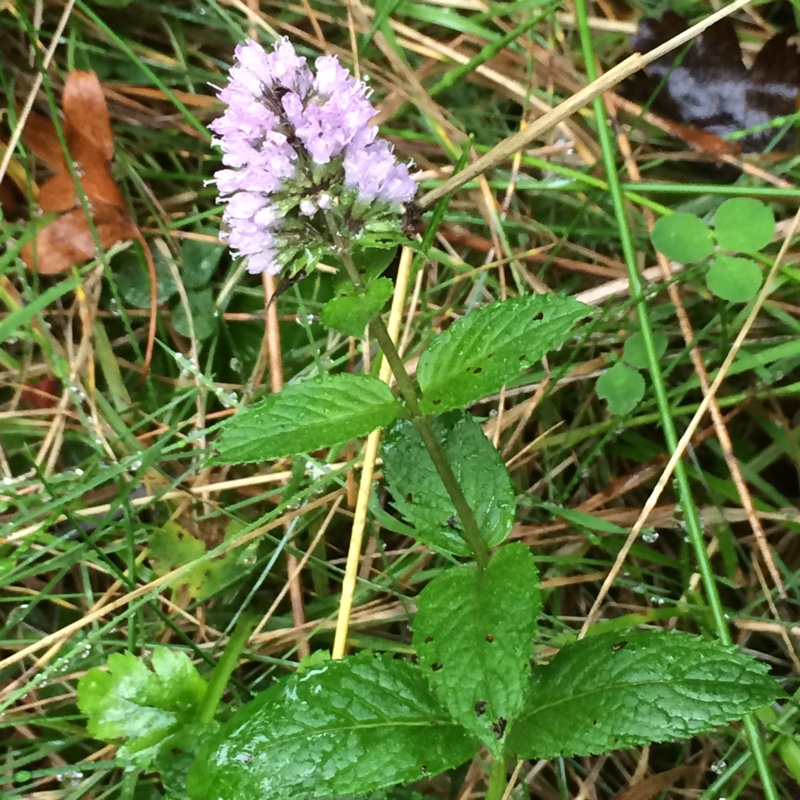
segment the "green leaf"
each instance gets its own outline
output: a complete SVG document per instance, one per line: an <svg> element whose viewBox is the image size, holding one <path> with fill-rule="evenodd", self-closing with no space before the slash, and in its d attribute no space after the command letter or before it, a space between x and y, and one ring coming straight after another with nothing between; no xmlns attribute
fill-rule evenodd
<svg viewBox="0 0 800 800"><path fill-rule="evenodd" d="M563 756L599 754L617 749L690 737L737 719L778 697L782 692L763 665L733 648L685 635L649 631L591 637L564 647L547 667L535 667L528 700L524 712L511 731L506 751L521 758L548 759Z"/></svg>
<svg viewBox="0 0 800 800"><path fill-rule="evenodd" d="M701 220L693 214L682 212L675 212L658 219L651 233L651 239L655 248L660 251L670 259L682 263L689 263L701 260L711 255L714 250L714 243L708 226Z"/></svg>
<svg viewBox="0 0 800 800"><path fill-rule="evenodd" d="M221 435L217 443L218 454L214 463L253 463L293 454L308 452L327 447L367 434L376 428L391 424L398 416L400 407L386 384L372 376L345 374L326 376L289 385L280 392L269 396L258 404L240 412L221 426Z"/></svg>
<svg viewBox="0 0 800 800"><path fill-rule="evenodd" d="M365 793L396 784L410 782L459 765L476 753L477 742L447 716L434 697L419 667L399 660L358 656L332 662L278 682L245 706L239 709L212 739L211 746L198 757L189 774L189 793L193 800L241 800L245 798L286 798Z"/></svg>
<svg viewBox="0 0 800 800"><path fill-rule="evenodd" d="M745 302L755 297L761 286L763 276L758 265L750 259L730 256L722 254L717 256L710 266L706 276L706 282L710 291L719 298L733 302Z"/></svg>
<svg viewBox="0 0 800 800"><path fill-rule="evenodd" d="M199 289L204 287L209 283L225 249L223 245L203 239L185 239L181 246L181 256L182 270L181 275L184 286L188 289Z"/></svg>
<svg viewBox="0 0 800 800"><path fill-rule="evenodd" d="M206 552L205 544L176 523L168 521L151 535L148 542L151 565L156 575L163 575L178 567L188 564L201 558ZM194 598L198 595L202 587L204 572L202 563L183 575L174 585L185 586Z"/></svg>
<svg viewBox="0 0 800 800"><path fill-rule="evenodd" d="M204 340L213 334L217 326L217 320L214 293L211 287L198 290L187 291L188 304L191 315L195 338L200 341ZM185 304L181 302L176 305L172 314L172 322L177 332L186 337L190 337L192 332L187 316Z"/></svg>
<svg viewBox="0 0 800 800"><path fill-rule="evenodd" d="M370 282L386 271L395 259L397 252L397 243L378 239L376 247L367 247L366 236L353 251L353 260L361 274Z"/></svg>
<svg viewBox="0 0 800 800"><path fill-rule="evenodd" d="M627 529L601 517L572 508L561 507L551 503L541 503L541 507L546 509L556 516L576 526L583 527L595 531L620 535L625 535L629 533Z"/></svg>
<svg viewBox="0 0 800 800"><path fill-rule="evenodd" d="M245 578L255 562L258 545L254 542L247 546L236 548L221 556L201 562L171 583L174 588L183 588L194 599L205 600L227 586ZM153 533L149 540L150 560L155 575L164 575L176 568L199 560L207 551L206 544L192 535L175 522L167 522ZM226 528L224 540L229 541L240 533L242 524L232 521Z"/></svg>
<svg viewBox="0 0 800 800"><path fill-rule="evenodd" d="M150 296L150 278L144 257L135 246L116 255L112 262L114 280L120 295L127 305L134 308L149 308L151 303ZM158 304L166 303L178 290L165 256L154 248L152 252L155 267L158 298Z"/></svg>
<svg viewBox="0 0 800 800"><path fill-rule="evenodd" d="M648 369L649 365L643 337L641 331L636 331L626 339L623 351L623 359L630 365L638 369ZM657 358L661 358L664 355L667 349L669 341L667 336L659 331L653 331L653 342Z"/></svg>
<svg viewBox="0 0 800 800"><path fill-rule="evenodd" d="M530 662L540 605L537 570L530 550L519 542L500 549L492 558L481 579L474 565L451 568L437 576L420 594L414 624L414 645L431 685L454 719L479 738L497 756L503 752L506 731L521 712L531 670Z"/></svg>
<svg viewBox="0 0 800 800"><path fill-rule="evenodd" d="M771 241L776 229L775 218L771 207L756 199L742 197L729 199L722 203L716 213L714 222L716 238L720 249L745 253L755 253L761 250Z"/></svg>
<svg viewBox="0 0 800 800"><path fill-rule="evenodd" d="M398 420L384 435L382 450L385 477L396 508L414 527L421 541L441 551L466 556L471 552L458 531L459 523L455 508L413 423L407 420ZM512 528L515 514L515 494L507 471L500 455L486 436L477 421L468 414L454 412L431 419L432 425L474 514L482 535L488 546L493 547L503 542Z"/></svg>
<svg viewBox="0 0 800 800"><path fill-rule="evenodd" d="M369 285L365 294L336 297L329 301L323 306L320 318L323 324L336 331L349 336L362 337L366 327L373 318L378 315L393 292L393 282L387 278L379 278Z"/></svg>
<svg viewBox="0 0 800 800"><path fill-rule="evenodd" d="M463 407L487 395L500 390L503 385L539 360L551 349L566 342L576 322L593 312L590 307L568 297L546 294L495 302L464 317L434 339L422 355L418 364L417 377L423 393L421 409L429 413Z"/></svg>
<svg viewBox="0 0 800 800"><path fill-rule="evenodd" d="M155 647L152 656L153 671L149 670L143 661L129 653L110 655L108 661L108 672L93 667L78 683L78 708L89 717L88 730L91 735L104 741L127 740L118 750L119 759L145 769L152 761L164 740L183 726L192 722L206 690L206 684L186 654L163 647Z"/></svg>
<svg viewBox="0 0 800 800"><path fill-rule="evenodd" d="M610 413L620 415L626 414L633 410L641 400L645 391L645 380L638 371L620 361L615 364L597 379L596 388L598 396L605 400Z"/></svg>
<svg viewBox="0 0 800 800"><path fill-rule="evenodd" d="M4 343L13 336L18 335L19 329L25 325L37 314L62 296L74 290L82 282L80 276L66 278L35 297L31 302L23 305L13 305L4 297L3 302L8 304L8 311L0 321L0 343Z"/></svg>
<svg viewBox="0 0 800 800"><path fill-rule="evenodd" d="M188 775L196 756L211 739L219 728L219 724L215 722L208 725L187 725L164 741L151 767L151 771L159 773L159 778L165 793L166 800L191 800L187 790Z"/></svg>

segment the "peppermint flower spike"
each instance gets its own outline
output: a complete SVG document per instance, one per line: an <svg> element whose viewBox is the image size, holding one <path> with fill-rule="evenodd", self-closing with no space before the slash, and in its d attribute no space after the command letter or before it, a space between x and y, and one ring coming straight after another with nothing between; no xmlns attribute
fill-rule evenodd
<svg viewBox="0 0 800 800"><path fill-rule="evenodd" d="M223 209L224 237L235 254L247 258L249 272L277 274L288 265L294 273L307 268L332 250L336 241L352 247L359 238L370 233L373 246L399 230L401 204L410 201L417 189L406 165L398 162L389 144L377 138L378 128L369 124L376 113L367 84L352 77L333 55L317 58L313 72L286 38L278 40L269 52L251 39L237 46L227 85L217 93L226 107L222 116L210 124L215 144L221 148L223 166L214 177Z"/></svg>

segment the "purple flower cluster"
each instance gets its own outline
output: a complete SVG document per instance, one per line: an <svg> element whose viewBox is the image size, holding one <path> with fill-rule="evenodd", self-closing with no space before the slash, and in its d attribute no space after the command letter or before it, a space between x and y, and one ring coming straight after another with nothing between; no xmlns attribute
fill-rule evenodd
<svg viewBox="0 0 800 800"><path fill-rule="evenodd" d="M405 164L399 163L387 142L376 139L378 128L369 124L376 113L365 84L353 78L333 55L316 59L314 74L285 37L269 53L252 39L237 47L228 85L217 94L226 106L224 114L209 125L223 151L223 167L214 178L225 209L226 240L236 254L247 257L249 272L277 274L298 253L330 247L329 220L338 219L344 229L369 231L372 222L385 231L388 217L399 218L400 205L412 199L417 189Z"/></svg>

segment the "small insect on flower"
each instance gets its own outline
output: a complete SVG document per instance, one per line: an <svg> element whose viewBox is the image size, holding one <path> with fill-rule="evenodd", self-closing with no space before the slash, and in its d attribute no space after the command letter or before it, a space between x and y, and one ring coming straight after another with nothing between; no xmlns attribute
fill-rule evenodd
<svg viewBox="0 0 800 800"><path fill-rule="evenodd" d="M285 37L269 51L251 39L237 46L227 85L217 93L226 107L223 115L209 125L223 153L223 166L213 178L224 206L224 238L236 255L247 257L248 272L278 274L287 266L293 275L310 268L325 254L353 244L367 233L379 241L400 232L402 205L412 200L417 188L406 164L398 162L389 143L377 138L378 128L369 124L376 113L365 83L352 77L333 55L317 58L313 72Z"/></svg>

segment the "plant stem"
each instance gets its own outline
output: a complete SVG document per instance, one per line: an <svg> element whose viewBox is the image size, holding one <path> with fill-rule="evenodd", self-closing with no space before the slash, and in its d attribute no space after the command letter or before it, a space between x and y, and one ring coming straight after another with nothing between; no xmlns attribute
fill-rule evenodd
<svg viewBox="0 0 800 800"><path fill-rule="evenodd" d="M447 456L432 427L429 418L420 410L417 389L406 371L401 357L381 317L377 316L370 324L370 331L378 342L397 382L398 389L406 404L412 421L416 427L462 523L461 535L467 544L480 571L484 570L488 562L488 550L473 512L465 497L459 482L448 460ZM363 285L357 268L343 246L341 257L350 280L358 291L363 291Z"/></svg>
<svg viewBox="0 0 800 800"><path fill-rule="evenodd" d="M218 707L227 686L229 678L236 666L240 655L258 619L256 614L246 612L241 614L217 664L213 671L209 681L208 687L197 715L198 722L202 724L208 724L212 722L217 712Z"/></svg>
<svg viewBox="0 0 800 800"><path fill-rule="evenodd" d="M505 759L502 755L500 756L495 756L490 767L488 787L485 797L486 800L502 800L507 784L507 773Z"/></svg>

